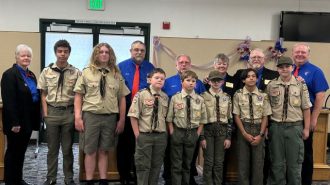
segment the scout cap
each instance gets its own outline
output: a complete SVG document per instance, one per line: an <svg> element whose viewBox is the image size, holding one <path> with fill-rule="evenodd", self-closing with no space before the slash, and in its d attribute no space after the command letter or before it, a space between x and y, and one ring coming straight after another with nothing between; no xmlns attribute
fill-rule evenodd
<svg viewBox="0 0 330 185"><path fill-rule="evenodd" d="M212 81L213 80L217 80L215 79L222 80L223 80L223 77L222 77L220 72L216 70L214 70L210 72L208 76L208 79Z"/></svg>
<svg viewBox="0 0 330 185"><path fill-rule="evenodd" d="M289 57L281 56L278 61L277 66L278 67L281 65L285 64L289 65L293 65L293 62L291 58Z"/></svg>

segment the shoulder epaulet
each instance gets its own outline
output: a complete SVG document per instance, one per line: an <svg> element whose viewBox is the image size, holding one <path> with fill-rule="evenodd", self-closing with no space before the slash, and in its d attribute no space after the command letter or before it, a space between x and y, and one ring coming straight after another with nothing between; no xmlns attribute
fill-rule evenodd
<svg viewBox="0 0 330 185"><path fill-rule="evenodd" d="M242 93L243 91L243 89L239 89L235 92L238 93Z"/></svg>
<svg viewBox="0 0 330 185"><path fill-rule="evenodd" d="M84 66L83 71L89 68L88 66L86 67L85 68Z"/></svg>
<svg viewBox="0 0 330 185"><path fill-rule="evenodd" d="M205 91L200 94L200 95L204 95L207 94L207 91Z"/></svg>
<svg viewBox="0 0 330 185"><path fill-rule="evenodd" d="M177 93L174 94L180 94L182 92L180 91L177 92Z"/></svg>
<svg viewBox="0 0 330 185"><path fill-rule="evenodd" d="M144 89L141 89L137 92L141 92L149 89L145 88L142 88Z"/></svg>
<svg viewBox="0 0 330 185"><path fill-rule="evenodd" d="M228 93L224 92L222 93L226 96L227 96L231 97L230 96Z"/></svg>

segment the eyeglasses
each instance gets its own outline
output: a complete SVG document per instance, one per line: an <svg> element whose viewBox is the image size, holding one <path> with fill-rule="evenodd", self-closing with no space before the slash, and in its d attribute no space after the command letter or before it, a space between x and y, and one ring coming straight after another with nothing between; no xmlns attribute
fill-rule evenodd
<svg viewBox="0 0 330 185"><path fill-rule="evenodd" d="M263 59L265 57L259 56L254 56L249 58L253 59Z"/></svg>
<svg viewBox="0 0 330 185"><path fill-rule="evenodd" d="M135 52L139 52L144 53L145 51L145 49L134 48L133 51Z"/></svg>

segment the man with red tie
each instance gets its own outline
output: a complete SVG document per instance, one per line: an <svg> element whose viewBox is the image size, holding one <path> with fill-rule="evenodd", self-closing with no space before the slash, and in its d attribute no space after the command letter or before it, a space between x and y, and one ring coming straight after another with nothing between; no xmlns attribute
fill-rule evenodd
<svg viewBox="0 0 330 185"><path fill-rule="evenodd" d="M140 41L134 41L131 45L130 54L131 52L131 58L121 62L118 65L127 86L132 93L126 96L126 107L130 107L133 98L136 93L137 92L142 89L148 87L147 80L147 74L151 72L155 68L149 61L145 60L146 48L145 44ZM125 121L125 125L124 132L119 135L117 149L117 166L120 177L121 184L128 184L133 179L136 185L136 178L134 164L135 138L133 131L131 126L130 119L126 117ZM132 178L130 173L133 168L134 173L134 177Z"/></svg>
<svg viewBox="0 0 330 185"><path fill-rule="evenodd" d="M298 43L293 46L292 55L294 62L294 67L293 74L296 78L300 78L305 81L308 88L310 100L312 104L311 110L310 125L310 133L308 139L304 141L304 147L305 151L304 156L304 160L302 166L302 185L312 185L313 163L313 150L312 146L313 142L313 133L316 127L318 117L322 108L322 105L324 101L325 93L329 88L328 84L324 75L321 69L310 62L310 47L305 43Z"/></svg>

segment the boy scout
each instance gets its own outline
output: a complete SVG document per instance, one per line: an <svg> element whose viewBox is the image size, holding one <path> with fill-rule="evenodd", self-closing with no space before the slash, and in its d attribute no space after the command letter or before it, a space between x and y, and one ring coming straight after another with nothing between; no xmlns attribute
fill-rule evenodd
<svg viewBox="0 0 330 185"><path fill-rule="evenodd" d="M222 83L224 82L221 73L217 70L210 72L208 79L211 86L209 90L201 95L204 99L208 116L207 121L208 124L204 125L204 135L201 136L201 144L203 149L204 155L203 179L204 185L221 185L223 177L223 165L224 160L225 150L229 148L231 144L232 120L232 105L230 96L222 91L221 88Z"/></svg>
<svg viewBox="0 0 330 185"><path fill-rule="evenodd" d="M168 107L168 96L163 92L161 90L164 84L165 78L165 72L160 68L155 68L152 72L148 74L148 79L149 87L138 92L133 99L128 115L130 117L133 130L136 139L135 158L135 162L137 177L137 184L142 185L157 185L160 171L164 156L167 143L167 137L165 119Z"/></svg>
<svg viewBox="0 0 330 185"><path fill-rule="evenodd" d="M292 185L301 185L301 171L304 154L304 145L303 141L309 137L310 109L312 105L309 99L309 93L306 84L292 76L293 63L290 57L281 57L279 60L277 65L280 76L277 80L273 80L267 87L267 92L269 96L272 112L269 130L270 140L270 153L271 163L270 184L273 185L285 184Z"/></svg>
<svg viewBox="0 0 330 185"><path fill-rule="evenodd" d="M257 73L255 70L250 68L243 71L241 75L241 79L245 85L244 87L236 92L233 99L233 112L236 123L240 131L238 134L238 157L239 185L263 185L263 174L264 152L264 135L267 124L268 116L271 115L271 111L267 94L264 93L256 87Z"/></svg>
<svg viewBox="0 0 330 185"><path fill-rule="evenodd" d="M94 176L94 172L96 165L96 154L98 157L99 185L107 185L108 152L115 142L115 134L121 133L124 127L126 106L125 97L129 92L121 75L119 70L116 65L116 57L112 48L106 43L100 43L94 47L89 66L83 70L82 74L77 81L74 91L76 92L74 106L75 104L75 127L80 133L80 146L85 154L85 167L87 184L93 184L92 180ZM117 115L119 112L119 118L117 123Z"/></svg>
<svg viewBox="0 0 330 185"><path fill-rule="evenodd" d="M54 46L54 50L57 60L54 64L51 64L43 70L39 78L38 87L42 92L42 104L43 114L46 126L48 148L47 161L47 179L44 183L44 185L49 185L56 184L56 180L58 165L58 157L60 145L62 146L63 162L63 170L65 178L65 184L75 184L73 180L73 154L72 150L74 127L74 119L73 110L74 94L73 89L78 77L80 73L78 69L68 63L68 59L70 55L71 49L70 44L65 40L58 40Z"/></svg>
<svg viewBox="0 0 330 185"><path fill-rule="evenodd" d="M195 72L188 70L183 72L181 76L182 88L181 92L178 93L173 96L172 97L170 102L169 109L166 120L168 122L168 126L170 137L171 159L171 177L172 185L188 185L190 177L190 164L192 160L195 147L196 143L203 128L203 124L207 122L206 110L203 98L195 93L194 89L198 78Z"/></svg>

